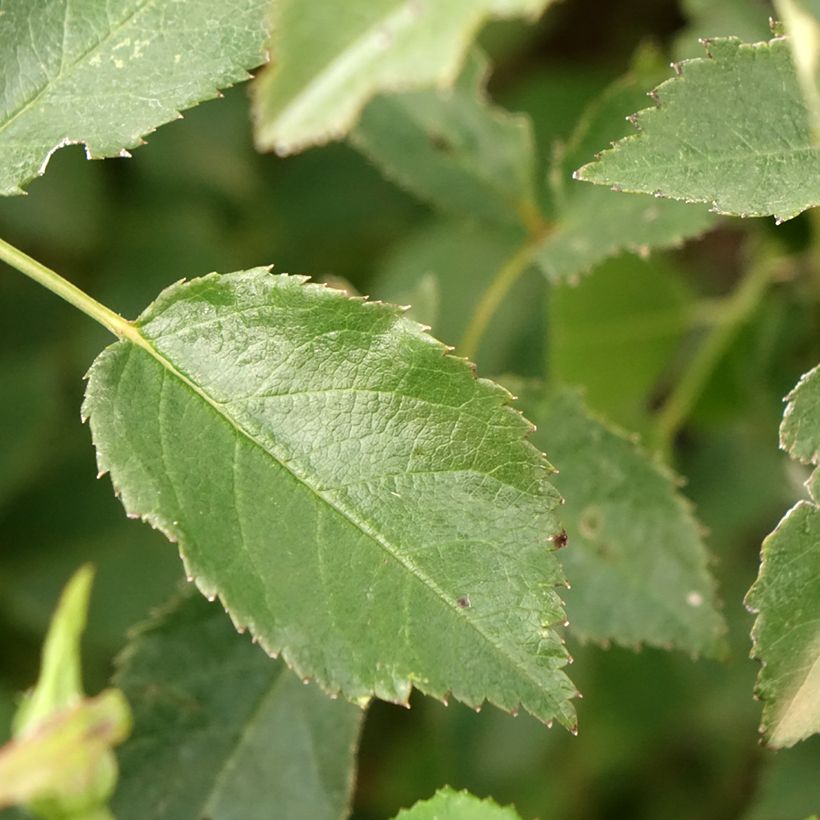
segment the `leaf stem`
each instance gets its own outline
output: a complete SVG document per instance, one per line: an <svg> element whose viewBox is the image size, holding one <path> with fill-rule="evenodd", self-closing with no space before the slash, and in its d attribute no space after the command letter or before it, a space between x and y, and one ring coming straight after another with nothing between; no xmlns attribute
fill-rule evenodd
<svg viewBox="0 0 820 820"><path fill-rule="evenodd" d="M501 267L482 296L471 318L458 351L468 359L474 359L489 324L507 293L529 266L535 253L550 229L550 225L542 221L537 229L508 259Z"/></svg>
<svg viewBox="0 0 820 820"><path fill-rule="evenodd" d="M656 416L654 428L654 446L667 458L675 436L694 407L718 364L741 328L751 316L760 303L764 294L781 265L781 259L764 253L760 261L752 264L747 275L733 293L724 300L722 309L695 355Z"/></svg>
<svg viewBox="0 0 820 820"><path fill-rule="evenodd" d="M0 238L0 259L52 292L103 326L119 338L131 338L136 334L132 324L96 300L52 270Z"/></svg>

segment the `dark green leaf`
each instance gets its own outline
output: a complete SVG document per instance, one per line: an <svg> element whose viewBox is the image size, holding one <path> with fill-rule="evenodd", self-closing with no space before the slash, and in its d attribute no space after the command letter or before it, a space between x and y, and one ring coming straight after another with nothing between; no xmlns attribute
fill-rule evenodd
<svg viewBox="0 0 820 820"><path fill-rule="evenodd" d="M120 660L115 680L133 704L134 732L119 754L123 775L112 806L120 819L223 820L265 820L274 816L298 820L329 820L346 816L353 784L354 756L363 711L348 702L328 699L314 686L306 686L279 661L274 661L239 635L221 609L189 594L139 629Z"/></svg>
<svg viewBox="0 0 820 820"><path fill-rule="evenodd" d="M567 655L551 626L565 617L555 588L564 578L547 540L557 531L558 495L549 482L550 466L525 439L531 425L507 405L510 396L499 386L476 378L466 362L445 355L445 349L392 306L347 298L341 293L258 269L171 286L142 316L127 339L107 348L92 368L83 412L90 420L101 469L109 472L129 514L144 518L178 544L189 572L207 596L219 596L238 625L247 626L269 652L282 654L301 676L314 677L327 691L366 701L371 695L404 703L412 686L443 699L447 693L476 707L485 699L511 711L521 705L543 720L557 719L574 727L573 688L562 670Z"/></svg>

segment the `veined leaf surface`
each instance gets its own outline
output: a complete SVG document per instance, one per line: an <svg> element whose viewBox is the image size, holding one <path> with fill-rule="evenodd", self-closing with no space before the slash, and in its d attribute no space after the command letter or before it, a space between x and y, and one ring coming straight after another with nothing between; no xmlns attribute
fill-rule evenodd
<svg viewBox="0 0 820 820"><path fill-rule="evenodd" d="M164 123L178 118L180 110L218 95L218 89L248 78L247 70L264 62L270 0L118 0L104 3L92 0L0 0L0 72L5 80L0 90L0 195L22 194L21 186L44 171L52 152L70 143L85 143L89 158L119 156L142 143L142 137Z"/></svg>
<svg viewBox="0 0 820 820"><path fill-rule="evenodd" d="M178 544L188 570L206 596L219 596L237 624L248 627L261 644L328 691L364 701L372 695L405 703L412 685L442 699L447 693L476 707L485 699L509 710L522 706L538 717L574 726L573 687L562 670L568 656L551 626L565 617L555 588L564 578L548 538L559 530L556 512L560 498L548 480L552 468L526 440L531 425L507 404L510 395L496 384L475 378L472 370L393 306L347 298L342 293L257 269L223 276L215 274L167 289L137 322L130 337L106 349L91 369L84 410L91 423L100 469L109 472L129 514L144 518Z"/></svg>
<svg viewBox="0 0 820 820"><path fill-rule="evenodd" d="M571 629L579 638L636 647L642 644L681 649L695 655L718 655L723 651L725 626L717 608L715 584L708 570L708 557L697 523L686 500L678 492L671 477L649 459L633 441L611 429L589 413L576 391L566 388L549 391L534 384L522 390L522 404L538 426L534 441L549 450L560 470L555 483L568 500L562 516L567 526L568 546L561 556L573 587L566 594Z"/></svg>
<svg viewBox="0 0 820 820"><path fill-rule="evenodd" d="M315 686L306 686L280 662L269 659L245 637L239 636L221 609L198 596L186 595L139 629L120 659L115 679L128 697L134 712L134 733L119 752L122 777L112 805L118 819L195 820L206 816L212 820L267 820L273 816L302 820L331 820L347 816L355 767L354 755L363 714L361 709L343 700L330 700Z"/></svg>
<svg viewBox="0 0 820 820"><path fill-rule="evenodd" d="M751 654L762 662L755 691L763 702L762 732L768 743L775 747L788 747L820 730L820 509L817 505L820 469L815 469L807 484L811 498L797 503L764 541L759 575L746 597L746 605L758 614L752 632L754 644ZM820 461L820 372L819 365L804 376L787 398L788 403L781 427L781 445L793 458L816 467Z"/></svg>
<svg viewBox="0 0 820 820"><path fill-rule="evenodd" d="M639 133L624 139L576 172L578 179L690 202L708 202L717 213L746 216L774 215L781 221L795 216L805 209L820 204L820 148L812 137L811 116L801 91L787 38L778 38L765 43L743 44L733 37L707 42L708 57L685 61L678 66L678 76L660 85L653 94L657 107L639 111L634 120Z"/></svg>
<svg viewBox="0 0 820 820"><path fill-rule="evenodd" d="M447 87L453 84L472 38L484 20L491 17L538 16L553 0L450 0L441 3L428 0L346 0L343 14L336 5L302 0L278 0L274 5L272 65L262 74L255 87L256 142L261 149L288 153L344 136L354 124L366 102L377 93L434 86Z"/></svg>

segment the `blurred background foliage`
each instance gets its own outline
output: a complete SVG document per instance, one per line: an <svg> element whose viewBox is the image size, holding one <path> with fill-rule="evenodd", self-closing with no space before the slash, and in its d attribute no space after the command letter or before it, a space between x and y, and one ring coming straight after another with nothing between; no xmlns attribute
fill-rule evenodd
<svg viewBox="0 0 820 820"><path fill-rule="evenodd" d="M569 629L574 679L582 691L579 737L489 708L479 713L415 696L411 712L377 702L369 711L362 741L354 817L383 819L446 784L515 804L525 818L800 818L820 809L820 736L776 755L757 745L758 704L751 697L757 666L749 659L751 618L741 602L756 574L761 540L799 495L803 476L776 448L783 394L818 360L818 278L794 276L774 285L720 362L677 438L672 458L707 529L730 632L731 654L725 663L692 660L679 654L577 645ZM246 87L237 87L154 134L130 159L88 163L77 146L59 151L27 197L0 201L1 234L130 318L178 278L274 263L277 270L311 275L379 298L408 303L439 337L457 346L476 303L517 238L438 215L390 184L354 150L340 143L285 159L253 151ZM5 269L0 276L0 730L5 738L16 692L33 683L46 624L62 585L80 563L93 560L98 569L85 648L88 691L104 687L128 628L171 594L183 577L176 551L157 532L125 518L106 480L98 481L88 432L78 419L85 369L108 340L103 331L24 278ZM477 356L480 373L552 377L583 386L592 407L626 429L647 434L656 410L697 349L707 321L743 274L751 243L774 240L787 254L800 255L811 247L810 214L776 229L772 221L722 220L715 231L675 253L611 258L574 286L552 287L533 269L520 279L491 325ZM498 104L532 114L543 168L559 142L569 136L586 104L628 67L632 54L649 40L670 57L697 55L699 35L767 36L768 4L757 0L630 0L610 5L591 0L565 0L534 26L510 22L488 26L480 38L495 66L489 91Z"/></svg>

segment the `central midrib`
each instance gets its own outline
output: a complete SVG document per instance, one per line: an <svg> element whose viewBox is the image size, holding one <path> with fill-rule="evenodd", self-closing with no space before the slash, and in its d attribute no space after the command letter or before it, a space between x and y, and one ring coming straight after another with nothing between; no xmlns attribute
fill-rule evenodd
<svg viewBox="0 0 820 820"><path fill-rule="evenodd" d="M125 340L144 350L163 367L177 378L212 408L217 415L233 429L266 454L282 469L359 531L377 544L394 560L444 603L456 616L461 618L490 646L525 678L542 690L555 711L554 716L561 714L560 703L531 672L528 666L522 664L519 657L510 655L502 645L495 641L471 619L465 616L466 610L459 607L456 601L452 600L436 582L398 552L395 546L384 536L360 517L356 512L328 497L294 469L292 463L285 460L282 455L267 447L239 422L225 413L222 406L209 397L202 388L182 372L144 337L138 328L134 327Z"/></svg>

